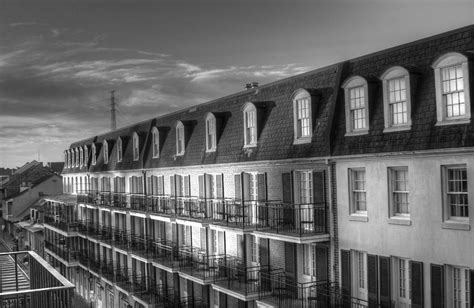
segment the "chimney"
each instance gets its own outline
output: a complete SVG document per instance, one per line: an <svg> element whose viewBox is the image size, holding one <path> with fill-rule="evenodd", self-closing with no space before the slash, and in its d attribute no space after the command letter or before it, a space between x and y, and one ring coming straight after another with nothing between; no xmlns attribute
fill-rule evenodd
<svg viewBox="0 0 474 308"><path fill-rule="evenodd" d="M252 84L250 83L246 83L245 88L247 90L251 89L252 88Z"/></svg>
<svg viewBox="0 0 474 308"><path fill-rule="evenodd" d="M252 88L258 88L259 85L258 82L252 82Z"/></svg>

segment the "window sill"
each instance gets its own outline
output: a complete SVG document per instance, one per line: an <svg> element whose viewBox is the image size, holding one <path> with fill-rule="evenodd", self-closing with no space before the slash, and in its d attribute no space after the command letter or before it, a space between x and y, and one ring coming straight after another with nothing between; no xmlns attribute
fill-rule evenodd
<svg viewBox="0 0 474 308"><path fill-rule="evenodd" d="M351 214L349 217L349 221L355 221L364 222L368 222L368 218L367 215L359 214Z"/></svg>
<svg viewBox="0 0 474 308"><path fill-rule="evenodd" d="M211 153L216 152L216 148L211 148L213 149L206 149L206 153Z"/></svg>
<svg viewBox="0 0 474 308"><path fill-rule="evenodd" d="M387 222L390 224L397 225L402 225L411 226L411 221L409 217L401 217L393 216L395 217L390 217Z"/></svg>
<svg viewBox="0 0 474 308"><path fill-rule="evenodd" d="M246 148L253 148L257 147L257 143L253 143L251 144L247 144L243 146L244 150Z"/></svg>
<svg viewBox="0 0 474 308"><path fill-rule="evenodd" d="M183 156L184 156L185 153L183 152L184 153L179 153L175 154L176 157Z"/></svg>
<svg viewBox="0 0 474 308"><path fill-rule="evenodd" d="M411 125L407 125L405 126L393 126L384 128L383 133L397 132L402 131L407 131L411 130Z"/></svg>
<svg viewBox="0 0 474 308"><path fill-rule="evenodd" d="M470 226L468 222L460 222L454 221L450 220L452 221L446 221L442 223L442 228L445 229L462 230L466 231L470 231Z"/></svg>
<svg viewBox="0 0 474 308"><path fill-rule="evenodd" d="M312 136L307 136L309 137L302 137L295 139L294 138L293 145L306 144L311 143L311 140Z"/></svg>
<svg viewBox="0 0 474 308"><path fill-rule="evenodd" d="M451 125L466 124L470 124L470 118L461 118L459 119L455 119L439 121L434 125L436 126L444 126Z"/></svg>
<svg viewBox="0 0 474 308"><path fill-rule="evenodd" d="M363 130L357 131L346 132L345 137L356 136L367 135L368 133L368 128L367 130Z"/></svg>

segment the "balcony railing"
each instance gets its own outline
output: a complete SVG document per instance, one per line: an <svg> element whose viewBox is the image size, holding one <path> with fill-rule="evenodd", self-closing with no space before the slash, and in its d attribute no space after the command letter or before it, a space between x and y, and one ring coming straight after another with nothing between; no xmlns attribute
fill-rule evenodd
<svg viewBox="0 0 474 308"><path fill-rule="evenodd" d="M47 262L34 252L29 251L27 252L18 252L0 253L0 257L2 266L2 271L9 271L15 277L15 281L0 279L0 307L18 307L22 308L39 307L63 307L68 308L73 306L74 289L74 285L65 278L51 266ZM18 260L22 260L29 265L25 268L20 268Z"/></svg>
<svg viewBox="0 0 474 308"><path fill-rule="evenodd" d="M69 248L68 248L70 244L62 243L59 241L53 242L45 239L44 243L44 247L49 250L55 254L59 257L68 262L73 262L78 260L79 253L76 251Z"/></svg>
<svg viewBox="0 0 474 308"><path fill-rule="evenodd" d="M151 238L143 235L139 235L131 234L130 237L130 241L129 250L133 253L142 257L146 259L151 258L152 258L153 254L152 242Z"/></svg>
<svg viewBox="0 0 474 308"><path fill-rule="evenodd" d="M267 231L282 234L301 236L304 236L318 234L325 234L328 232L327 227L327 209L326 204L291 204L272 202L267 202L258 206L258 223L259 229L267 229Z"/></svg>
<svg viewBox="0 0 474 308"><path fill-rule="evenodd" d="M213 200L212 219L213 223L241 229L257 229L259 221L258 216L258 208L266 203L262 201L245 201L234 199Z"/></svg>
<svg viewBox="0 0 474 308"><path fill-rule="evenodd" d="M174 216L176 211L175 210L175 204L174 199L173 199L168 195L148 195L147 198L148 208L152 214L153 213L169 216Z"/></svg>
<svg viewBox="0 0 474 308"><path fill-rule="evenodd" d="M199 248L189 247L182 247L180 250L180 271L187 274L199 279L205 282L213 282L215 277L220 275L224 275L224 273L219 273L219 271L226 271L224 266L226 259L226 255L223 254L219 255L208 255L205 250Z"/></svg>
<svg viewBox="0 0 474 308"><path fill-rule="evenodd" d="M111 192L111 197L112 201L111 206L117 208L126 209L128 204L127 201L126 194L124 193L113 192L112 194Z"/></svg>
<svg viewBox="0 0 474 308"><path fill-rule="evenodd" d="M187 218L188 219L200 221L210 221L212 217L212 204L211 200L196 198L198 197L176 197L176 213L177 217Z"/></svg>
<svg viewBox="0 0 474 308"><path fill-rule="evenodd" d="M179 269L180 259L179 248L177 244L171 241L163 240L159 240L155 239L152 244L152 250L153 252L152 257L153 261L154 261L172 269Z"/></svg>
<svg viewBox="0 0 474 308"><path fill-rule="evenodd" d="M130 210L135 211L146 213L150 211L148 204L146 195L142 194L129 194L128 197L130 206Z"/></svg>
<svg viewBox="0 0 474 308"><path fill-rule="evenodd" d="M45 215L44 220L46 222L44 223L59 229L66 232L77 232L78 230L78 225L79 225L78 221L72 220L72 219L69 221L61 219L58 218L53 215Z"/></svg>

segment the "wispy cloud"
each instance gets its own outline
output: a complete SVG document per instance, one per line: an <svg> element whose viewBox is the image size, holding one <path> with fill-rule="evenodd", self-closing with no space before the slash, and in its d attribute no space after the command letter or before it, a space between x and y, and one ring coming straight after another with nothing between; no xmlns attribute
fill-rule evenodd
<svg viewBox="0 0 474 308"><path fill-rule="evenodd" d="M31 26L40 25L44 25L43 23L31 22L16 22L14 23L10 23L9 25L10 27L14 27Z"/></svg>

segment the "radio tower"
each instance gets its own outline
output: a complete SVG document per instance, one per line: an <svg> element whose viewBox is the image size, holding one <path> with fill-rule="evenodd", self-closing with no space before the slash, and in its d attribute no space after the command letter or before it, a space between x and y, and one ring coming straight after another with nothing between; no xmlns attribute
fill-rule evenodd
<svg viewBox="0 0 474 308"><path fill-rule="evenodd" d="M115 90L113 90L109 93L111 93L111 129L112 131L116 130L116 116L115 111L116 113L115 104L115 95L114 97Z"/></svg>

